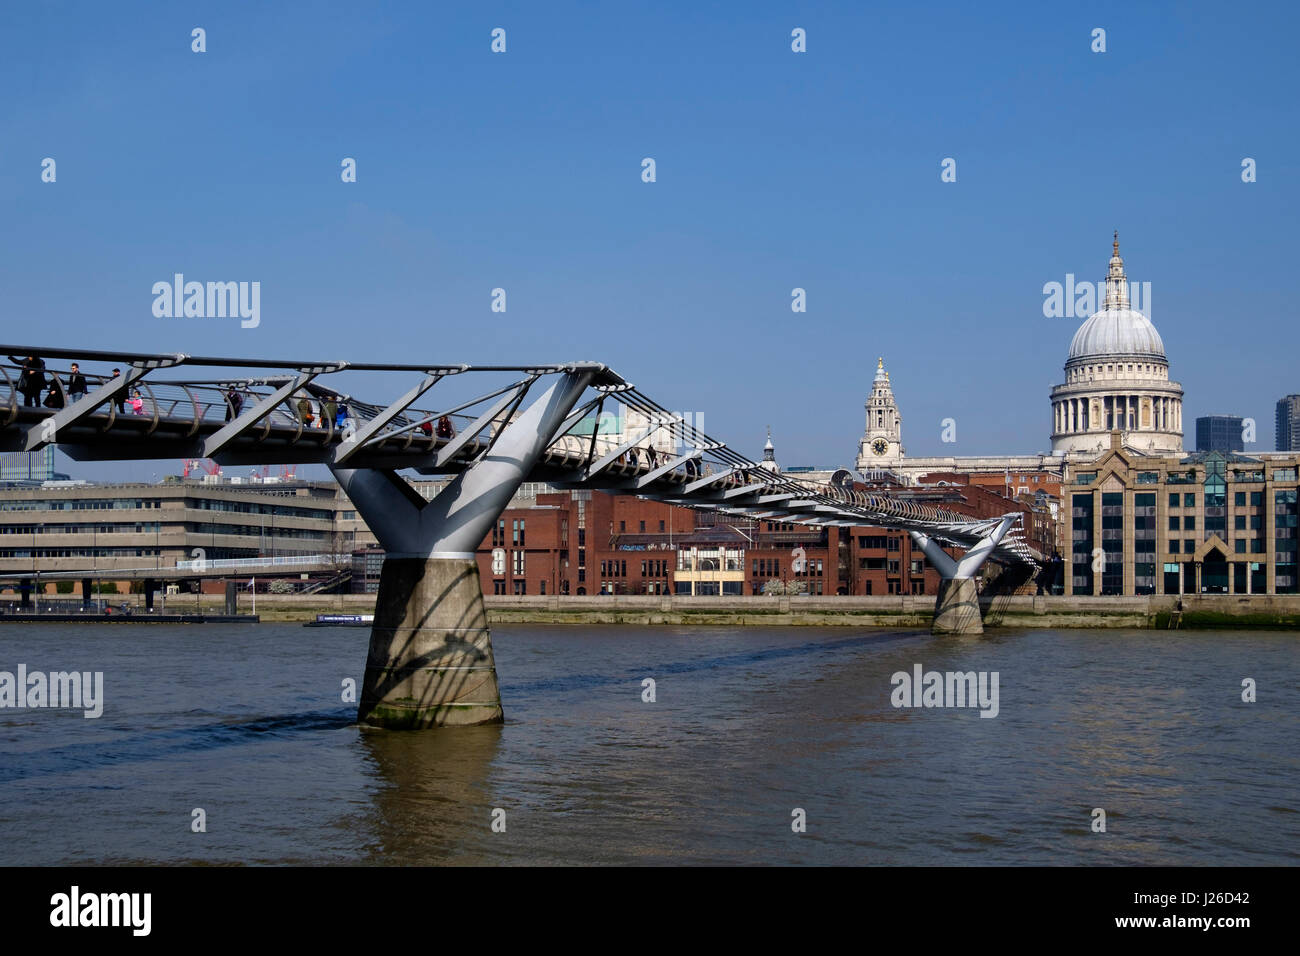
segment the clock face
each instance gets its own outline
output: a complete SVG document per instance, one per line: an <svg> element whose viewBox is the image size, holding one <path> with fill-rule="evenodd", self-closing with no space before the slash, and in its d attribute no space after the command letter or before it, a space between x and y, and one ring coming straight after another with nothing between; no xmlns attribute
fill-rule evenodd
<svg viewBox="0 0 1300 956"><path fill-rule="evenodd" d="M888 443L884 438L879 438L874 440L871 447L875 455L880 456L884 456L888 450Z"/></svg>

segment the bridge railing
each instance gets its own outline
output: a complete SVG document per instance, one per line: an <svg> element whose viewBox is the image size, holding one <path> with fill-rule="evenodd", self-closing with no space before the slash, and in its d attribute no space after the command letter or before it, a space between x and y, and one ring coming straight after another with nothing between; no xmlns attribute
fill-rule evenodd
<svg viewBox="0 0 1300 956"><path fill-rule="evenodd" d="M163 425L171 426L168 432L195 436L203 425L220 426L269 397L278 388L290 380L284 376L271 376L263 378L232 378L202 382L178 381L145 377L138 380L129 391L97 409L95 415L120 423L139 422L146 435ZM296 438L309 434L325 445L342 439L344 421L349 418L358 429L383 411L383 406L371 404L349 395L311 383L291 392L264 415L254 427L255 434L269 429L294 430ZM445 414L456 432L474 420L474 416L459 410L437 411L413 406L395 415L372 439L378 441L394 438L420 440L426 448L441 444L445 439L435 439L435 422ZM74 397L66 392L71 374L70 363L51 361L43 363L37 408L56 410L71 403ZM0 364L0 416L11 422L26 398L19 390L22 366L6 361ZM90 392L113 379L112 374L80 369ZM326 403L333 400L337 408L334 416L324 415ZM346 406L347 415L340 420L337 406ZM312 424L308 425L302 412L309 410ZM300 402L309 402L309 409L300 408ZM130 368L125 360L119 367Z"/></svg>
<svg viewBox="0 0 1300 956"><path fill-rule="evenodd" d="M189 561L177 561L176 568L183 571L257 570L261 568L303 567L307 566L318 567L322 565L351 565L351 554L331 555L327 554L208 560L202 558Z"/></svg>

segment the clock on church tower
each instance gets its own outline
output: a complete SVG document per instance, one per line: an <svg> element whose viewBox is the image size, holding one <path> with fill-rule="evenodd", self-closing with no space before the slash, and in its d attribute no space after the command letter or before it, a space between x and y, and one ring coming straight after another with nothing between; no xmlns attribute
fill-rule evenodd
<svg viewBox="0 0 1300 956"><path fill-rule="evenodd" d="M905 452L901 444L901 419L892 391L889 374L883 367L883 358L880 358L870 395L865 404L866 415L865 430L860 446L857 464L858 470L863 472L890 467L900 462Z"/></svg>

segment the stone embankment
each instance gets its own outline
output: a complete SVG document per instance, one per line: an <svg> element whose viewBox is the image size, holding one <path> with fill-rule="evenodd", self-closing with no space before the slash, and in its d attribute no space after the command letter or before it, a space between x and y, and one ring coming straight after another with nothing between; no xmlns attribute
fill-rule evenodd
<svg viewBox="0 0 1300 956"><path fill-rule="evenodd" d="M781 625L929 628L933 617L933 595L785 597L569 596L486 596L490 623L600 624L750 626ZM1300 627L1300 595L1183 595L1180 616L1177 596L1109 597L1045 596L987 596L981 600L985 627L1098 628L1167 628L1173 615L1177 627ZM343 595L284 596L258 595L256 610L262 621L312 621L317 614L373 614L374 595ZM204 611L218 612L224 606L219 597L204 602ZM246 614L252 610L250 601L241 594L238 612ZM193 608L193 598L186 596L186 610Z"/></svg>

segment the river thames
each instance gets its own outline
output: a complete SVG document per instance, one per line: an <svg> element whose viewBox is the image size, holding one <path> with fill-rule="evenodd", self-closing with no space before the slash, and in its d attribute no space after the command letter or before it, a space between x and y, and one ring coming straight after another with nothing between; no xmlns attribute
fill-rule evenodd
<svg viewBox="0 0 1300 956"><path fill-rule="evenodd" d="M46 625L0 629L0 671L103 671L104 711L97 720L74 710L0 708L0 864L670 864L1295 864L1300 858L1300 658L1296 632L996 630L979 639L848 628L703 628L511 625L493 629L506 724L410 733L361 731L342 683L361 679L369 630L286 625ZM927 671L997 673L997 715L984 719L975 707L893 707L891 674ZM1257 703L1241 700L1246 677L1257 682ZM1106 832L1093 832L1094 809L1105 810ZM802 810L807 832L791 828ZM207 832L193 832L198 809Z"/></svg>

